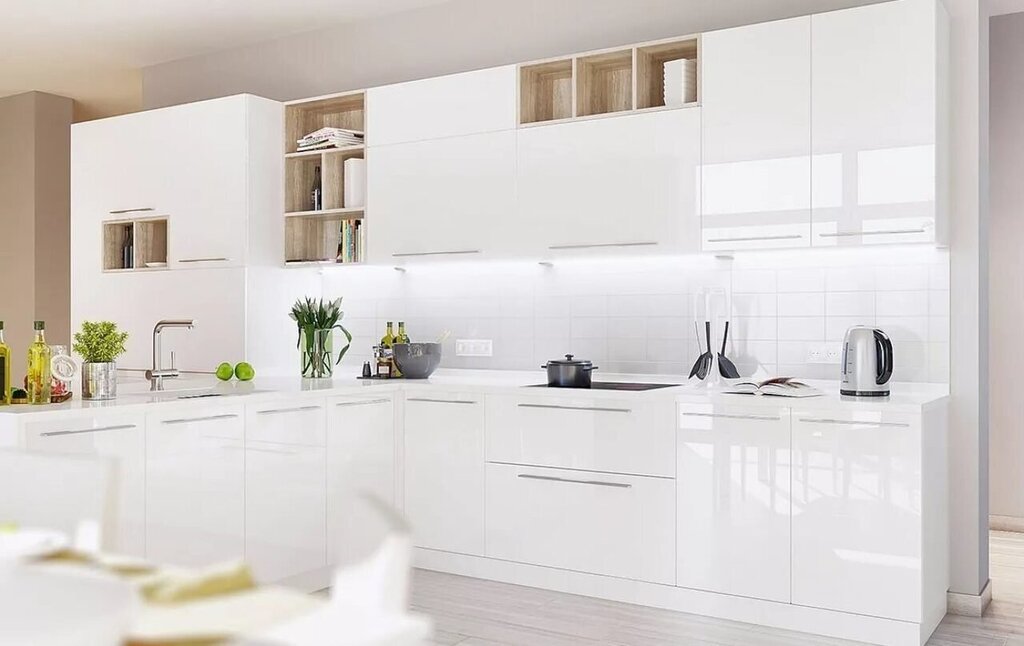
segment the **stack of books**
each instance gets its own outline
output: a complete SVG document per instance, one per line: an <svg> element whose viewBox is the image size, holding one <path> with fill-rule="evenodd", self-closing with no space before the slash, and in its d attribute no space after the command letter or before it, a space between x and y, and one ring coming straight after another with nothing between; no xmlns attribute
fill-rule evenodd
<svg viewBox="0 0 1024 646"><path fill-rule="evenodd" d="M665 106L675 106L695 102L697 98L697 66L695 60L687 59L679 59L665 62L663 84L664 91L663 98Z"/></svg>
<svg viewBox="0 0 1024 646"><path fill-rule="evenodd" d="M325 127L306 135L297 141L297 152L303 152L331 148L341 148L363 144L364 138L364 133L360 131L330 127Z"/></svg>
<svg viewBox="0 0 1024 646"><path fill-rule="evenodd" d="M341 263L358 263L364 260L363 253L365 242L365 234L362 220L346 220L341 222L337 249L336 262Z"/></svg>

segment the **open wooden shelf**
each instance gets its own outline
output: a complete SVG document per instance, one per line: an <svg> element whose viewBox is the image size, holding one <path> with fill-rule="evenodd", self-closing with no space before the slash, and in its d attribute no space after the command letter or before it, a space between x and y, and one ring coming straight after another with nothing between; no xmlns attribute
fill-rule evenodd
<svg viewBox="0 0 1024 646"><path fill-rule="evenodd" d="M287 104L285 108L285 153L296 153L297 141L306 135L324 127L335 127L361 131L365 131L365 94L360 91Z"/></svg>
<svg viewBox="0 0 1024 646"><path fill-rule="evenodd" d="M168 259L167 249L168 231L168 219L147 219L135 221L135 268L140 269L147 269L147 263L167 263Z"/></svg>
<svg viewBox="0 0 1024 646"><path fill-rule="evenodd" d="M284 156L288 159L298 158L319 157L325 155L351 155L365 150L365 146L363 144L336 148L331 148L309 151L288 153Z"/></svg>
<svg viewBox="0 0 1024 646"><path fill-rule="evenodd" d="M326 209L314 211L309 211L289 212L285 214L285 218L308 218L337 219L344 216L344 219L357 219L361 218L364 211L364 207L355 207L351 208L346 208Z"/></svg>
<svg viewBox="0 0 1024 646"><path fill-rule="evenodd" d="M359 233L364 224L361 218L354 218L350 213L340 213L331 216L318 214L312 217L296 216L287 218L285 225L285 261L287 265L327 263L343 262L347 264L361 262L365 255L364 237ZM343 227L348 227L349 233L356 237L353 246L339 255L339 245L344 246L342 233Z"/></svg>
<svg viewBox="0 0 1024 646"><path fill-rule="evenodd" d="M645 109L666 107L664 92L664 67L666 62L684 59L691 60L696 65L698 61L699 43L696 37L686 39L641 45L636 48L636 109ZM695 94L690 101L680 101L667 107L678 107L686 104L699 102L699 97ZM699 75L699 65L696 73ZM699 79L696 87L699 88Z"/></svg>
<svg viewBox="0 0 1024 646"><path fill-rule="evenodd" d="M579 57L576 62L576 91L577 103L576 116L587 116L633 110L634 105L633 96L633 49L622 50Z"/></svg>
<svg viewBox="0 0 1024 646"><path fill-rule="evenodd" d="M145 218L147 219L107 221L103 223L103 272L119 272L153 270L146 263L167 263L167 234L168 220L164 218ZM126 259L125 244L131 244L130 254Z"/></svg>
<svg viewBox="0 0 1024 646"><path fill-rule="evenodd" d="M520 67L520 124L533 123L571 118L574 114L573 105L574 79L574 61L570 58L524 66Z"/></svg>

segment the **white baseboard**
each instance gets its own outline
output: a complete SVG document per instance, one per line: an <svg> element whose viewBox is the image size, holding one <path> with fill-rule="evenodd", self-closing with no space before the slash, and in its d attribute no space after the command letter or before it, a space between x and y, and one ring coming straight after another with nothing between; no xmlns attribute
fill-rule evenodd
<svg viewBox="0 0 1024 646"><path fill-rule="evenodd" d="M947 592L947 609L949 614L964 616L977 617L983 616L985 610L992 601L992 583L990 579L979 594L975 595L952 592Z"/></svg>
<svg viewBox="0 0 1024 646"><path fill-rule="evenodd" d="M701 615L705 616L886 646L921 646L936 628L914 623L690 589L500 560L420 548L415 548L414 567L466 576Z"/></svg>
<svg viewBox="0 0 1024 646"><path fill-rule="evenodd" d="M990 519L989 526L991 530L1013 532L1024 532L1024 518L1012 516L990 515Z"/></svg>

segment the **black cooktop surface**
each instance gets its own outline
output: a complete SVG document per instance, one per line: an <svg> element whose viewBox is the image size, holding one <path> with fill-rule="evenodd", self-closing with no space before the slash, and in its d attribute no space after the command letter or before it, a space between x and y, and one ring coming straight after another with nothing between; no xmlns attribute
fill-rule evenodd
<svg viewBox="0 0 1024 646"><path fill-rule="evenodd" d="M681 384L663 383L648 383L626 382L592 382L590 390L642 391L645 391L671 387L678 386ZM549 386L546 384L537 384L526 387L551 388L555 389L561 387ZM560 388L565 390L582 389L586 388Z"/></svg>

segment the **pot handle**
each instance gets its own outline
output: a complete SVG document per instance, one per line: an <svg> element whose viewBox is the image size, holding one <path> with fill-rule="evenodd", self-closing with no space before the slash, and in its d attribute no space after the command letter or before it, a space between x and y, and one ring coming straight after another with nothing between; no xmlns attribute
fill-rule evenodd
<svg viewBox="0 0 1024 646"><path fill-rule="evenodd" d="M545 364L540 367L540 368L545 370L549 367L547 366L549 365Z"/></svg>
<svg viewBox="0 0 1024 646"><path fill-rule="evenodd" d="M597 366L591 366L593 367L585 368L583 369L586 370L593 371L595 370L599 370L599 367Z"/></svg>

